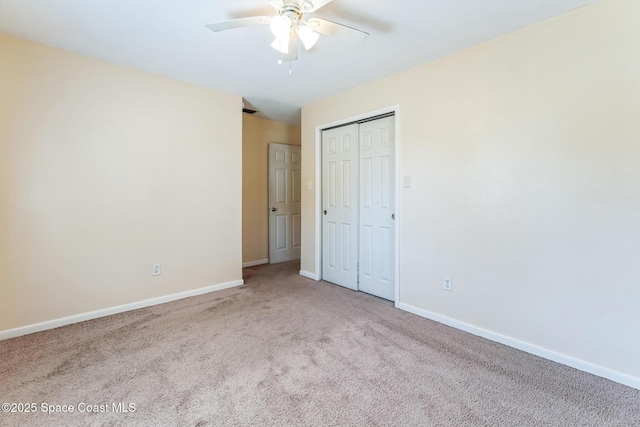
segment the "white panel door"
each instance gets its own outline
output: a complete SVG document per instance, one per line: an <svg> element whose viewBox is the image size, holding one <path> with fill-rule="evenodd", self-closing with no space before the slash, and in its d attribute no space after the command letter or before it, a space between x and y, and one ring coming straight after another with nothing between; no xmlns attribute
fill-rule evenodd
<svg viewBox="0 0 640 427"><path fill-rule="evenodd" d="M271 264L300 258L301 236L301 156L300 147L274 143L269 143L269 259Z"/></svg>
<svg viewBox="0 0 640 427"><path fill-rule="evenodd" d="M358 225L358 125L354 124L333 129L322 131L322 213L323 219L322 226L322 276L325 280L357 291Z"/></svg>
<svg viewBox="0 0 640 427"><path fill-rule="evenodd" d="M395 276L394 271L395 249L394 162L394 117L387 117L360 124L359 133L360 162L359 211L359 290L390 300L395 300Z"/></svg>

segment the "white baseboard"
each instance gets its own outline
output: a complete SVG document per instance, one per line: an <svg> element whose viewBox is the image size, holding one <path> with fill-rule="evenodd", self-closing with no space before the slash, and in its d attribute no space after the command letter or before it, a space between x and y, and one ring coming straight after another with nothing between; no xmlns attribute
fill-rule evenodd
<svg viewBox="0 0 640 427"><path fill-rule="evenodd" d="M245 262L242 264L242 268L250 267L260 265L267 264L269 263L269 259L268 258L266 259L257 260L253 261Z"/></svg>
<svg viewBox="0 0 640 427"><path fill-rule="evenodd" d="M299 275L317 281L321 280L320 279L319 275L303 270L299 270Z"/></svg>
<svg viewBox="0 0 640 427"><path fill-rule="evenodd" d="M211 286L155 298L145 300L113 307L61 318L39 323L2 331L0 331L0 341L67 325L80 322L147 307L208 293L242 285L245 283L242 279Z"/></svg>
<svg viewBox="0 0 640 427"><path fill-rule="evenodd" d="M446 325L523 351L573 368L623 384L636 389L640 389L640 378L619 372L572 357L502 335L441 315L431 312L403 303L396 303L397 308Z"/></svg>

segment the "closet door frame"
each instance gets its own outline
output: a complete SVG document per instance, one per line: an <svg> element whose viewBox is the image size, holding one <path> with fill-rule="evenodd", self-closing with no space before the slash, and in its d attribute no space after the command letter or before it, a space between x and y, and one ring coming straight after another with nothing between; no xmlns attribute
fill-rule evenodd
<svg viewBox="0 0 640 427"><path fill-rule="evenodd" d="M394 247L394 276L395 296L394 301L397 308L399 301L399 288L400 284L399 277L399 239L402 221L400 198L400 148L401 144L400 135L400 105L395 105L368 112L316 126L315 131L315 204L314 214L315 230L315 269L316 275L315 279L322 280L322 195L323 191L322 182L322 130L372 118L384 114L393 113L395 122L394 169L395 226Z"/></svg>

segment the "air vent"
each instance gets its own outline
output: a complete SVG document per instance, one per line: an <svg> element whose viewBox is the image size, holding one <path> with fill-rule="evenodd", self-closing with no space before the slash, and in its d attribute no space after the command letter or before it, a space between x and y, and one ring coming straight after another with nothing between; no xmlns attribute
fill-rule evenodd
<svg viewBox="0 0 640 427"><path fill-rule="evenodd" d="M243 113L246 113L251 115L256 113L258 111L246 108L244 108L242 109Z"/></svg>

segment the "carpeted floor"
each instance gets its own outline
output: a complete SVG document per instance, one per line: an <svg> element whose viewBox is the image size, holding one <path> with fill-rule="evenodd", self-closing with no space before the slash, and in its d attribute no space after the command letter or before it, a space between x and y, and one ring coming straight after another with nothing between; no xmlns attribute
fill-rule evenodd
<svg viewBox="0 0 640 427"><path fill-rule="evenodd" d="M0 342L0 402L36 403L36 413L0 413L0 426L39 425L252 426L392 425L435 426L640 426L640 391L497 344L395 309L392 303L323 282L316 282L297 276L297 262L245 269L245 286ZM75 413L43 413L41 405L74 405ZM109 411L101 413L79 412L81 403L98 406L88 408ZM113 402L122 406L136 411L114 412Z"/></svg>

